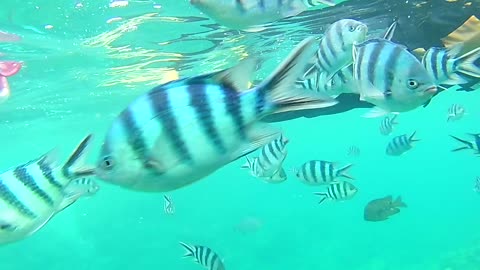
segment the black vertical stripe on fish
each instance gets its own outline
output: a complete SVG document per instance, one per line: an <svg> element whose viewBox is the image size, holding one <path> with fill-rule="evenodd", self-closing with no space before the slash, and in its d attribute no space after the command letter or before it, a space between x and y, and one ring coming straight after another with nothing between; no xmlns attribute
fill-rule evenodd
<svg viewBox="0 0 480 270"><path fill-rule="evenodd" d="M441 61L443 76L447 76L448 78L449 73L447 65L448 61L448 55L444 50L442 53L442 57Z"/></svg>
<svg viewBox="0 0 480 270"><path fill-rule="evenodd" d="M261 115L263 112L265 107L266 101L266 91L263 89L258 89L256 92L256 111L255 111L257 116Z"/></svg>
<svg viewBox="0 0 480 270"><path fill-rule="evenodd" d="M204 262L205 265L213 265L213 261L211 259L209 262L209 258L213 257L211 255L211 251L210 249L206 249L205 251Z"/></svg>
<svg viewBox="0 0 480 270"><path fill-rule="evenodd" d="M271 143L267 144L267 147L269 151L273 156L276 160L277 159L279 158L276 153L275 149L273 148L273 144L276 142L274 141Z"/></svg>
<svg viewBox="0 0 480 270"><path fill-rule="evenodd" d="M329 173L328 171L330 178L329 176L331 182L332 181L333 181L335 177L334 172L334 167L332 163L329 163L328 165Z"/></svg>
<svg viewBox="0 0 480 270"><path fill-rule="evenodd" d="M336 73L338 74L340 81L341 79L342 84L346 84L347 83L347 79L345 75L342 70L341 70Z"/></svg>
<svg viewBox="0 0 480 270"><path fill-rule="evenodd" d="M28 188L37 196L50 206L54 206L54 202L52 198L43 190L39 187L35 181L35 180L32 175L30 175L25 167L21 166L18 167L13 170L13 175Z"/></svg>
<svg viewBox="0 0 480 270"><path fill-rule="evenodd" d="M311 176L313 181L316 182L317 182L316 168L316 164L318 164L314 161L310 161L309 164L310 170L310 174ZM304 177L305 177L308 182L308 174L306 172L306 168L305 170ZM304 167L306 167L305 165Z"/></svg>
<svg viewBox="0 0 480 270"><path fill-rule="evenodd" d="M45 159L40 159L37 163L42 173L43 177L45 177L49 182L49 183L55 187L60 190L63 188L63 185L56 180L52 169L46 161L45 163Z"/></svg>
<svg viewBox="0 0 480 270"><path fill-rule="evenodd" d="M147 146L143 137L142 133L135 120L134 116L134 112L129 108L127 108L121 113L120 118L123 128L127 137L128 144L135 154L137 158L143 162L145 166L148 166L149 158L150 158L147 152Z"/></svg>
<svg viewBox="0 0 480 270"><path fill-rule="evenodd" d="M320 168L321 176L323 181L329 181L326 179L328 179L326 175L326 162L322 161L320 161Z"/></svg>
<svg viewBox="0 0 480 270"><path fill-rule="evenodd" d="M8 204L10 205L21 213L21 214L26 216L30 218L36 218L37 216L33 211L26 206L23 202L19 200L13 192L9 189L7 185L4 184L4 180L0 178L0 198Z"/></svg>
<svg viewBox="0 0 480 270"><path fill-rule="evenodd" d="M239 132L240 139L246 139L247 137L245 129L244 119L241 108L241 102L240 97L237 92L233 91L233 88L229 88L224 91L224 97L223 102L226 106L226 110L232 119L234 123L236 128ZM264 101L264 96L262 105L263 107ZM258 111L258 106L257 109Z"/></svg>
<svg viewBox="0 0 480 270"><path fill-rule="evenodd" d="M187 90L190 97L190 104L194 109L196 113L196 118L199 122L207 138L211 141L217 152L221 154L225 154L226 148L215 125L212 113L211 105L207 96L206 89L207 86L198 84L188 85Z"/></svg>
<svg viewBox="0 0 480 270"><path fill-rule="evenodd" d="M325 52L326 48L321 48L319 51L321 56L321 60L324 60L319 62L324 62L322 63L326 65L326 66L331 67L332 65L328 58L327 57L326 53ZM328 48L328 44L326 45ZM328 42L328 40L326 41Z"/></svg>
<svg viewBox="0 0 480 270"><path fill-rule="evenodd" d="M347 51L347 50L344 39L343 40L343 36L342 25L339 23L337 23L335 27L335 32L338 36L338 40L342 41L341 42L341 50L343 51Z"/></svg>
<svg viewBox="0 0 480 270"><path fill-rule="evenodd" d="M389 93L391 91L395 77L397 64L399 58L402 52L402 49L398 46L393 46L393 51L391 51L388 55L388 57L385 64L384 77L384 89L385 93Z"/></svg>
<svg viewBox="0 0 480 270"><path fill-rule="evenodd" d="M365 51L365 47L364 45L361 47L355 47L357 48L356 51L355 61L354 72L356 79L357 80L363 80L363 78L361 75L362 66L363 62L363 58Z"/></svg>
<svg viewBox="0 0 480 270"><path fill-rule="evenodd" d="M367 76L366 80L374 85L375 85L376 80L375 79L376 77L377 65L380 55L384 49L385 45L382 41L373 45L373 48L370 54L369 53L369 58L367 68Z"/></svg>
<svg viewBox="0 0 480 270"><path fill-rule="evenodd" d="M337 57L335 50L335 48L332 42L332 36L336 33L330 33L330 36L326 38L326 47L327 49L331 55L332 57L332 59L334 62Z"/></svg>
<svg viewBox="0 0 480 270"><path fill-rule="evenodd" d="M154 89L148 93L149 99L151 102L151 106L154 111L157 118L163 128L163 131L169 140L173 145L176 154L180 157L180 161L187 162L193 161L192 155L188 150L182 135L180 132L179 126L173 114L168 93L164 88L158 88Z"/></svg>
<svg viewBox="0 0 480 270"><path fill-rule="evenodd" d="M439 76L438 75L437 62L439 50L433 49L435 50L432 50L431 58L430 59L431 67L435 80L438 80Z"/></svg>

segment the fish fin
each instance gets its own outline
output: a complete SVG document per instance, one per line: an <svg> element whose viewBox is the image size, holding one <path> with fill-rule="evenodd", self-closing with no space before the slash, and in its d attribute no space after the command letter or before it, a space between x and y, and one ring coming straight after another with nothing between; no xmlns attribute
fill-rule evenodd
<svg viewBox="0 0 480 270"><path fill-rule="evenodd" d="M267 106L273 106L269 113L272 114L291 111L313 109L329 107L338 103L338 101L323 100L317 93L304 91L293 86L298 77L300 76L306 62L313 55L315 50L314 46L315 42L315 38L307 38L300 43L292 52L287 59L283 61L275 71L256 88L256 91L264 92L267 102Z"/></svg>
<svg viewBox="0 0 480 270"><path fill-rule="evenodd" d="M71 182L63 189L64 197L60 204L57 208L57 213L62 211L68 207L76 201L81 197L92 196L99 190L99 186L95 181L91 180L87 183L83 183L77 180Z"/></svg>
<svg viewBox="0 0 480 270"><path fill-rule="evenodd" d="M441 39L442 42L446 48L450 48L454 46L459 43L468 42L478 34L478 29L480 29L480 20L473 15L462 24L462 25L445 37Z"/></svg>
<svg viewBox="0 0 480 270"><path fill-rule="evenodd" d="M186 252L183 256L184 258L189 257L194 257L195 249L194 247L190 245L183 242L179 242L180 245L184 248Z"/></svg>
<svg viewBox="0 0 480 270"><path fill-rule="evenodd" d="M452 152L454 152L467 149L473 149L473 143L470 142L459 138L452 135L450 135L452 138L464 144L465 144L465 146L457 148L452 150Z"/></svg>
<svg viewBox="0 0 480 270"><path fill-rule="evenodd" d="M480 66L476 65L475 62L477 62L480 58L480 47L477 48L467 53L466 53L459 57L455 60L458 64L457 68L458 72L477 78L480 78Z"/></svg>
<svg viewBox="0 0 480 270"><path fill-rule="evenodd" d="M401 196L398 196L396 200L395 200L393 204L394 204L395 207L407 207L407 206L402 200Z"/></svg>
<svg viewBox="0 0 480 270"><path fill-rule="evenodd" d="M243 169L247 169L251 168L252 164L252 162L248 156L245 156L246 162L240 167Z"/></svg>
<svg viewBox="0 0 480 270"><path fill-rule="evenodd" d="M266 125L256 124L248 129L247 134L249 141L239 147L237 150L232 152L230 156L230 160L232 161L244 156L255 151L260 148L277 138L280 134L280 130L270 126Z"/></svg>
<svg viewBox="0 0 480 270"><path fill-rule="evenodd" d="M228 69L223 70L216 73L212 74L212 79L224 85L226 85L238 92L246 91L250 82L251 77L255 70L258 62L258 59L251 57L241 61L236 65Z"/></svg>
<svg viewBox="0 0 480 270"><path fill-rule="evenodd" d="M322 5L330 6L334 6L337 4L334 1L330 0L312 0L308 1L304 1L308 8L317 6Z"/></svg>
<svg viewBox="0 0 480 270"><path fill-rule="evenodd" d="M468 83L468 80L464 78L461 75L454 73L448 76L450 77L446 80L441 82L442 84L449 85L458 85Z"/></svg>
<svg viewBox="0 0 480 270"><path fill-rule="evenodd" d="M319 200L318 204L324 203L323 202L328 199L328 194L325 192L316 192L318 193L313 193L316 195L321 197L320 202Z"/></svg>
<svg viewBox="0 0 480 270"><path fill-rule="evenodd" d="M353 165L354 164L349 164L337 170L336 176L338 177L342 177L347 178L353 180L355 179L350 175L349 176L348 171Z"/></svg>
<svg viewBox="0 0 480 270"><path fill-rule="evenodd" d="M427 51L423 48L417 48L413 50L412 53L415 56L420 60L423 58L426 52Z"/></svg>
<svg viewBox="0 0 480 270"><path fill-rule="evenodd" d="M383 38L387 40L391 40L392 39L397 26L397 21L394 21L389 27L386 31L383 37Z"/></svg>
<svg viewBox="0 0 480 270"><path fill-rule="evenodd" d="M62 171L65 176L72 179L84 176L89 176L94 175L94 168L86 166L85 160L91 146L93 138L92 134L87 135L76 148L62 168Z"/></svg>
<svg viewBox="0 0 480 270"><path fill-rule="evenodd" d="M398 113L394 113L391 119L390 118L390 123L393 125L397 125L400 123L396 121L399 114Z"/></svg>
<svg viewBox="0 0 480 270"><path fill-rule="evenodd" d="M269 24L262 25L264 24L260 25L256 25L250 26L247 28L241 30L245 32L254 33L261 32L269 28L267 27L271 25Z"/></svg>
<svg viewBox="0 0 480 270"><path fill-rule="evenodd" d="M415 136L417 131L415 131L410 135L409 140L411 142L416 142L421 140L417 138L415 138Z"/></svg>
<svg viewBox="0 0 480 270"><path fill-rule="evenodd" d="M362 117L367 118L375 118L384 116L390 113L390 112L386 110L379 107L374 107L374 108L370 110L366 113L362 115Z"/></svg>

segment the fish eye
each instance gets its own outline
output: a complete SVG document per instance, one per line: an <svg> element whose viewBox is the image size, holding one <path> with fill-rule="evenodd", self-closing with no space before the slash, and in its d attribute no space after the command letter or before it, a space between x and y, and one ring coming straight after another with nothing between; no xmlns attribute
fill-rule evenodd
<svg viewBox="0 0 480 270"><path fill-rule="evenodd" d="M104 169L108 169L108 170L113 168L114 164L113 158L110 156L105 156L102 161L101 163L101 167Z"/></svg>
<svg viewBox="0 0 480 270"><path fill-rule="evenodd" d="M407 86L411 89L416 89L419 85L418 81L417 81L413 79L409 79L407 83Z"/></svg>
<svg viewBox="0 0 480 270"><path fill-rule="evenodd" d="M350 26L349 27L349 31L351 32L355 31L355 27L352 25Z"/></svg>

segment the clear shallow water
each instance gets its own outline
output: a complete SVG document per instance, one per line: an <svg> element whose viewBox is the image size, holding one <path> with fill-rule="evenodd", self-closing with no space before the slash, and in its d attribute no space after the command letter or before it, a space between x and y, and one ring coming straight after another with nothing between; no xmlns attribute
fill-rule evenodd
<svg viewBox="0 0 480 270"><path fill-rule="evenodd" d="M474 178L478 175L477 158L467 152L450 153L457 144L447 136L477 132L480 109L476 104L480 94L449 91L435 98L427 108L401 115L394 135L414 132L422 140L402 158L386 157L384 151L389 139L378 132L379 120L359 117L365 110L356 110L340 115L296 120L278 124L290 140L286 166L290 177L284 184L270 185L252 178L239 168L243 160L236 161L207 178L185 188L169 193L176 205L176 215L164 215L162 194L148 194L129 191L101 182L101 189L96 196L80 200L53 220L39 232L25 240L0 248L0 267L7 270L28 269L202 269L199 265L181 257L184 253L177 241L191 242L209 246L222 256L228 269L479 269L479 195L472 191ZM264 78L309 31L281 24L273 35L221 30L184 1L162 3L162 9L154 9L151 2L133 2L126 8L110 9L106 1L83 1L84 8L75 8L76 1L6 1L0 4L0 29L21 35L24 42L0 46L5 59L25 61L25 68L9 80L12 87L12 98L0 106L0 140L2 144L2 170L42 154L58 144L65 156L86 133L94 132L97 147L112 119L134 98L157 84L177 77L189 76L230 66L248 55L260 55L265 62L255 77ZM355 163L351 172L360 191L351 201L317 205L317 199L312 193L323 189L302 185L289 170L310 159L323 159ZM370 223L363 221L363 208L368 201L390 194L402 196L408 207L386 222ZM446 111L453 102L465 105L468 115L458 122L446 123ZM349 145L357 145L362 152L358 158L346 157ZM248 217L258 221L259 226L241 228ZM105 21L116 16L131 18L114 24ZM47 23L55 26L50 31L43 28ZM90 156L93 163L97 154L95 150ZM156 11L156 16L143 16Z"/></svg>

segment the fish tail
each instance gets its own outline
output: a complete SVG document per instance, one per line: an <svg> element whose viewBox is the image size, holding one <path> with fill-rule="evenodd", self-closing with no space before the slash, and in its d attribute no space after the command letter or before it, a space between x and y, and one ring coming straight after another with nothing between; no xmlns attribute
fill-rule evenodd
<svg viewBox="0 0 480 270"><path fill-rule="evenodd" d="M350 165L347 165L339 169L338 170L336 175L338 176L336 177L344 177L349 179L354 180L354 178L348 174L348 170L354 165L352 164L348 164Z"/></svg>
<svg viewBox="0 0 480 270"><path fill-rule="evenodd" d="M390 121L392 125L396 125L399 123L395 120L397 120L398 114L394 114Z"/></svg>
<svg viewBox="0 0 480 270"><path fill-rule="evenodd" d="M247 169L251 168L252 164L252 163L251 159L247 156L245 156L246 162L240 167L243 169Z"/></svg>
<svg viewBox="0 0 480 270"><path fill-rule="evenodd" d="M326 192L316 192L318 193L313 193L316 195L321 197L320 201L317 203L319 204L323 203L326 199L327 201L328 195Z"/></svg>
<svg viewBox="0 0 480 270"><path fill-rule="evenodd" d="M407 207L407 206L402 200L401 196L398 196L396 200L394 202L394 206L397 207Z"/></svg>
<svg viewBox="0 0 480 270"><path fill-rule="evenodd" d="M459 138L452 135L450 135L452 138L464 144L465 144L465 146L457 148L452 150L452 152L454 152L467 149L473 149L473 144L470 142Z"/></svg>
<svg viewBox="0 0 480 270"><path fill-rule="evenodd" d="M480 78L480 62L479 60L480 58L480 47L479 47L469 52L468 52L456 59L456 61L458 64L458 72L477 78ZM479 63L477 65L476 62L479 62Z"/></svg>
<svg viewBox="0 0 480 270"><path fill-rule="evenodd" d="M63 175L70 179L74 179L79 177L88 176L94 175L94 169L90 167L85 166L84 162L88 152L90 146L93 139L93 135L89 133L89 135L85 137L70 156L66 163L63 165L62 169Z"/></svg>
<svg viewBox="0 0 480 270"><path fill-rule="evenodd" d="M183 242L179 242L180 245L184 248L186 252L183 256L184 258L189 257L193 257L194 255L194 247Z"/></svg>
<svg viewBox="0 0 480 270"><path fill-rule="evenodd" d="M412 142L417 142L421 140L417 138L415 138L416 132L415 130L409 138L409 141Z"/></svg>
<svg viewBox="0 0 480 270"><path fill-rule="evenodd" d="M303 69L308 61L314 54L316 49L314 45L316 44L316 40L313 37L304 39L269 77L260 84L256 90L258 97L266 99L264 105L268 114L273 114L283 112L321 108L332 106L339 103L333 99L321 96L313 92L307 91L294 87L297 80L302 74Z"/></svg>

